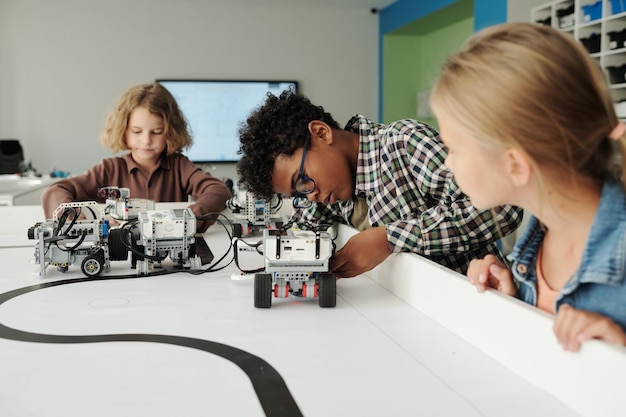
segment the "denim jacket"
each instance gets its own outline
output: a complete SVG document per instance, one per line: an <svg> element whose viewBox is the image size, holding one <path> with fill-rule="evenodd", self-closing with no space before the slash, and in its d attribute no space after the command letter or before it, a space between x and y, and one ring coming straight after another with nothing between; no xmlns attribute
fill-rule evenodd
<svg viewBox="0 0 626 417"><path fill-rule="evenodd" d="M620 183L614 180L607 180L603 187L601 198L588 238L579 267L562 288L555 301L555 312L563 304L568 304L577 309L595 312L608 317L626 330L626 195ZM536 273L537 256L546 231L536 218L532 217L525 232L507 258L512 262L511 271L518 287L518 298L534 306L537 302Z"/></svg>

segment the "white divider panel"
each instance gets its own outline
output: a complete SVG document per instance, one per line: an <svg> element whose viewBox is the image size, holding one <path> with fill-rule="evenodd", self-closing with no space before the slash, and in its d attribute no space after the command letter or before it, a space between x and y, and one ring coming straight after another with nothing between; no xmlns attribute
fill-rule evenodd
<svg viewBox="0 0 626 417"><path fill-rule="evenodd" d="M481 294L461 275L415 254L403 253L390 256L385 262L366 274L380 285L483 351L528 381L545 390L582 415L596 417L625 415L623 393L626 386L626 348L597 341L586 342L579 353L565 352L557 342L552 329L553 317L521 301L491 290ZM342 225L338 227L337 248L342 247L349 238L356 233L354 229Z"/></svg>

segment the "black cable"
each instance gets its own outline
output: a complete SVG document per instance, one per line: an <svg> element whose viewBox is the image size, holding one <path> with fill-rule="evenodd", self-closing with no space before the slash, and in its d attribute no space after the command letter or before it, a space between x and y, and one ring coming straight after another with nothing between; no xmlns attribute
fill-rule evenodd
<svg viewBox="0 0 626 417"><path fill-rule="evenodd" d="M119 240L123 246L129 251L141 257L158 263L163 270L156 272L151 272L140 277L145 277L163 275L181 272L187 272L194 275L198 275L210 272L216 272L224 269L233 263L236 253L231 242L225 253L216 261L207 268L193 270L191 269L167 269L160 263L168 257L162 256L147 255L143 252L138 251L132 242L133 236L133 229L137 227L139 222L137 220L127 222L120 226L123 232L123 238ZM44 239L44 242L48 244L45 253L49 250L50 244L53 243L60 249L66 251L71 251L81 244L86 237L86 231L82 232L79 240L75 245L70 248L65 248L58 245L60 241L66 239L77 239L79 236L58 235L58 232L66 222L69 215L74 214L72 221L68 226L67 231L71 230L75 223L75 219L81 214L74 208L66 208L59 219L59 226L54 237ZM230 221L223 213L212 212L195 218L201 220L209 219L214 221L222 226L227 234L229 241L233 242L234 226ZM231 251L235 252L232 259L225 264L219 267L217 266L228 257ZM137 276L129 274L107 276L107 278L121 278ZM224 217L225 221L221 221L220 217ZM90 207L90 211L96 216Z"/></svg>
<svg viewBox="0 0 626 417"><path fill-rule="evenodd" d="M57 227L54 232L54 236L62 235L66 235L72 228L76 222L79 214L75 208L67 207L69 208L65 208L63 212L59 218ZM66 220L70 214L73 214L71 221L67 229L64 233L59 233L65 224Z"/></svg>
<svg viewBox="0 0 626 417"><path fill-rule="evenodd" d="M122 228L126 227L126 233L127 245L125 245L131 252L143 258L150 260L154 262L161 262L167 258L167 255L163 256L145 254L145 249L143 253L136 249L132 242L132 237L133 235L131 229L137 226L139 222L134 220L133 222L129 222L123 225Z"/></svg>
<svg viewBox="0 0 626 417"><path fill-rule="evenodd" d="M283 204L283 200L280 196L279 194L275 194L276 200L276 205L270 207L273 209L276 211L277 211L281 208Z"/></svg>
<svg viewBox="0 0 626 417"><path fill-rule="evenodd" d="M63 251L69 252L73 252L82 244L85 239L87 234L84 230L80 235L80 240L73 245L74 246L68 247L64 245L62 246L58 245L60 240L58 240L54 242L57 248L58 248ZM77 236L70 237L66 236L63 236L61 237L65 240L70 239L75 239L79 237Z"/></svg>
<svg viewBox="0 0 626 417"><path fill-rule="evenodd" d="M243 209L244 208L236 203L235 202L236 197L234 196L227 200L226 204L229 209L234 212L238 212Z"/></svg>
<svg viewBox="0 0 626 417"><path fill-rule="evenodd" d="M233 242L232 246L234 250L234 261L237 268L244 274L262 272L266 269L263 267L251 270L245 270L240 267L238 257L238 247L237 249L238 242L244 242L247 246L255 248L256 252L263 256L265 254L258 249L264 244L262 240L255 243L250 243L240 238L236 238Z"/></svg>
<svg viewBox="0 0 626 417"><path fill-rule="evenodd" d="M82 211L80 207L66 207L58 220L58 226L54 231L54 235L52 238L44 239L44 242L50 243L54 243L56 247L63 251L72 253L79 248L86 238L87 232L82 230L79 235L71 236L69 234L76 224L79 216L81 215ZM58 245L60 240L72 240L74 239L78 239L80 240L70 247ZM97 217L96 214L90 206L85 206L90 212L94 221ZM70 224L62 231L64 225L69 215L72 215ZM47 254L48 249L46 249Z"/></svg>
<svg viewBox="0 0 626 417"><path fill-rule="evenodd" d="M91 206L85 206L85 208L86 208L91 212L93 221L94 220L97 219L97 215L96 214ZM79 216L82 211L81 209L79 212Z"/></svg>
<svg viewBox="0 0 626 417"><path fill-rule="evenodd" d="M198 217L205 220L210 215L216 216L212 220L219 224L223 227L227 234L230 242L232 242L234 232L232 227L234 227L230 221L224 214L214 212ZM187 272L192 273L190 274L198 275L209 272L216 272L224 269L230 265L233 261L234 257L226 264L218 268L217 265L225 259L233 248L231 243L227 250L220 258L207 268L198 270L188 270ZM223 217L230 227L230 231L227 225L218 217Z"/></svg>

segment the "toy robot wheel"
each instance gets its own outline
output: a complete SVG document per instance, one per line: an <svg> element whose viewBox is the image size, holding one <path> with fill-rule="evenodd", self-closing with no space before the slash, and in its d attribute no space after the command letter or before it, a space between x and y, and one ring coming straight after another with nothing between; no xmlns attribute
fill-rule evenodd
<svg viewBox="0 0 626 417"><path fill-rule="evenodd" d="M239 238L243 236L243 232L242 225L238 223L234 223L233 226L233 236Z"/></svg>
<svg viewBox="0 0 626 417"><path fill-rule="evenodd" d="M272 296L273 293L272 288L272 274L255 274L254 285L254 304L256 308L271 308Z"/></svg>
<svg viewBox="0 0 626 417"><path fill-rule="evenodd" d="M104 262L101 256L97 255L89 255L82 260L81 269L84 275L91 277L100 275L103 270Z"/></svg>
<svg viewBox="0 0 626 417"><path fill-rule="evenodd" d="M127 234L125 230L121 228L115 228L110 230L108 242L109 246L109 259L112 261L123 261L128 259L128 250L126 241L127 237Z"/></svg>
<svg viewBox="0 0 626 417"><path fill-rule="evenodd" d="M320 273L318 277L319 295L318 293L319 303L320 307L336 307L336 275L329 273Z"/></svg>

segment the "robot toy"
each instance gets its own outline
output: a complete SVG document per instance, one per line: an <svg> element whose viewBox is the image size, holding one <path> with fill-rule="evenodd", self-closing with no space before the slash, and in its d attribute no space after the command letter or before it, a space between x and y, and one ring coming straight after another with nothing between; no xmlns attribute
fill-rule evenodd
<svg viewBox="0 0 626 417"><path fill-rule="evenodd" d="M212 253L201 248L207 256L201 257L196 254L196 244L207 246L203 238L196 239L196 219L190 208L162 210L144 209L154 207L154 202L149 200L128 199L127 189L118 189L114 186L99 190L101 196L107 196L107 203L104 208L94 201L84 202L63 203L54 212L52 218L44 222L39 222L28 229L28 239L37 240L35 251L35 263L40 265L39 276L45 276L47 265L53 265L61 272L66 272L71 265L80 264L82 273L87 276L97 276L110 269L110 261L126 261L130 252L132 255L132 267L137 269L137 275L148 275L153 268L154 263L159 263L168 257L180 268L199 270L203 264L212 261ZM121 226L113 228L106 216L108 214L115 219L132 219Z"/></svg>
<svg viewBox="0 0 626 417"><path fill-rule="evenodd" d="M228 208L232 211L233 215L231 222L233 225L233 236L238 237L247 236L264 229L279 229L283 223L280 215L276 214L282 205L282 200L277 193L271 200L266 200L257 198L251 193L247 191L238 191L227 203Z"/></svg>
<svg viewBox="0 0 626 417"><path fill-rule="evenodd" d="M272 298L286 298L292 295L307 298L318 298L320 307L336 307L336 278L334 274L328 272L330 259L334 253L334 243L327 231L317 230L299 230L295 229L279 230L272 230L266 229L263 233L264 272L256 273L254 279L254 305L258 308L271 308Z"/></svg>

